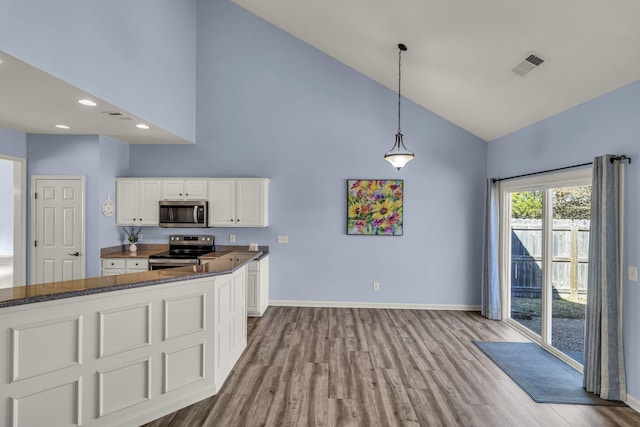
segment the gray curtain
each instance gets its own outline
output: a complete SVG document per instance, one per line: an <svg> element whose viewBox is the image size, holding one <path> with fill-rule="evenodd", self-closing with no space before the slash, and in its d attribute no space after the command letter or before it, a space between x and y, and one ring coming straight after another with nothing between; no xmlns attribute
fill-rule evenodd
<svg viewBox="0 0 640 427"><path fill-rule="evenodd" d="M499 256L499 204L498 185L492 179L488 179L486 189L484 224L483 255L483 261L481 314L485 317L494 320L501 320L501 305L498 260Z"/></svg>
<svg viewBox="0 0 640 427"><path fill-rule="evenodd" d="M622 166L618 160L611 161L615 156L605 155L594 159L593 172L590 239L589 243L588 286L586 317L584 377L583 384L585 389L607 400L626 400L626 385L623 354L622 329L622 297L620 220L622 213Z"/></svg>

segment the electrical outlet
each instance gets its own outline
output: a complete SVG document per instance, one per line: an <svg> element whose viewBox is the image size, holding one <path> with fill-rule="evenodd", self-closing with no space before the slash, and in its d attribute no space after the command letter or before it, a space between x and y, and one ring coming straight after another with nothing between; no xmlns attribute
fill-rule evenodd
<svg viewBox="0 0 640 427"><path fill-rule="evenodd" d="M285 244L288 243L288 236L286 235L278 235L277 238L277 243Z"/></svg>
<svg viewBox="0 0 640 427"><path fill-rule="evenodd" d="M378 291L380 290L380 286L379 282L373 282L373 286L372 290L374 291Z"/></svg>
<svg viewBox="0 0 640 427"><path fill-rule="evenodd" d="M628 276L630 281L638 282L638 270L636 266L629 266L628 269Z"/></svg>
<svg viewBox="0 0 640 427"><path fill-rule="evenodd" d="M229 242L231 243L235 243L236 241L236 236L234 234L230 234L229 237Z"/></svg>

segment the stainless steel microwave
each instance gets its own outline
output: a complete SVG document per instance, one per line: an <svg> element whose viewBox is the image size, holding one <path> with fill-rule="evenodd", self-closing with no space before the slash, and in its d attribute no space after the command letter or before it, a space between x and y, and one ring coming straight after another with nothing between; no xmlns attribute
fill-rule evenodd
<svg viewBox="0 0 640 427"><path fill-rule="evenodd" d="M192 200L188 201L176 200L164 200L159 202L159 226L167 228L202 228L207 227L208 209L208 202L204 200Z"/></svg>

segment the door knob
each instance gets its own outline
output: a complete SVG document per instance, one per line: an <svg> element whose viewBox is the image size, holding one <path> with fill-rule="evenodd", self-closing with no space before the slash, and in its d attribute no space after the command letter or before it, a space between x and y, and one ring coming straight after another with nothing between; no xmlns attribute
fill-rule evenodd
<svg viewBox="0 0 640 427"><path fill-rule="evenodd" d="M72 256L76 256L76 257L80 255L81 254L77 251L73 253L69 253L68 255Z"/></svg>

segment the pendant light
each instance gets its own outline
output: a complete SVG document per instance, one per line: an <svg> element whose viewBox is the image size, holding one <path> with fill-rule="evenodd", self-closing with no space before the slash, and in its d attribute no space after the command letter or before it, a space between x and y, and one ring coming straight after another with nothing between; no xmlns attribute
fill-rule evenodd
<svg viewBox="0 0 640 427"><path fill-rule="evenodd" d="M408 50L405 44L398 44L399 51L398 70L399 68L398 77L398 130L395 143L391 150L385 154L384 159L391 163L398 171L407 164L407 163L415 158L414 153L410 151L404 146L403 139L403 135L401 132L400 122L401 90L401 56L402 52Z"/></svg>

